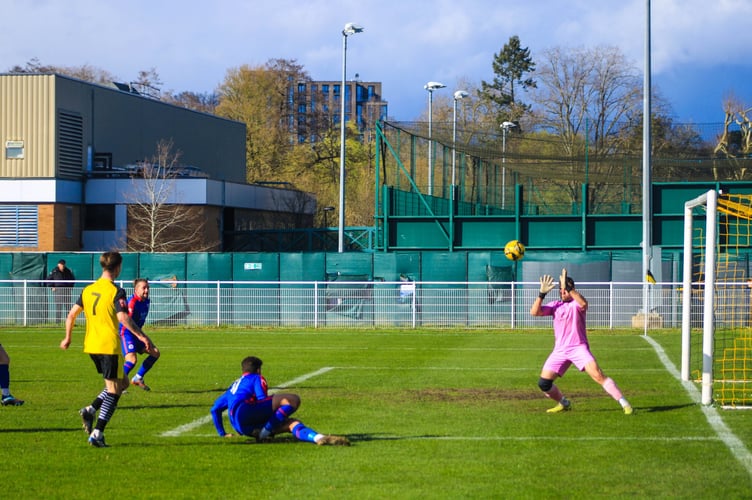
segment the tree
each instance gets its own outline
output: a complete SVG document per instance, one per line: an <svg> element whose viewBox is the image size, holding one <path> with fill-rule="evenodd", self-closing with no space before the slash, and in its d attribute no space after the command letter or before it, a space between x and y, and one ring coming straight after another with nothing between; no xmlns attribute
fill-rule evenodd
<svg viewBox="0 0 752 500"><path fill-rule="evenodd" d="M561 48L554 48L544 52L538 78L539 87L536 97L536 113L539 124L559 139L561 162L556 173L574 201L579 197L580 183L585 180L579 172L587 149L589 176L587 180L597 187L591 190L590 206L595 210L600 202L615 202L623 192L622 181L623 165L618 156L627 152L622 148L625 136L635 123L631 118L639 115L642 92L639 72L616 47L599 47L594 49L579 48L566 51Z"/></svg>
<svg viewBox="0 0 752 500"><path fill-rule="evenodd" d="M186 91L175 94L169 92L163 93L161 100L170 104L205 113L214 114L219 103L219 98L218 94L214 92L208 93L199 93Z"/></svg>
<svg viewBox="0 0 752 500"><path fill-rule="evenodd" d="M162 94L160 87L163 83L155 67L153 67L148 70L140 70L135 81L130 82L140 94L156 99L160 99Z"/></svg>
<svg viewBox="0 0 752 500"><path fill-rule="evenodd" d="M714 180L722 180L728 178L736 180L741 180L747 177L749 166L749 159L752 154L752 119L749 115L752 110L734 95L729 95L724 101L724 128L713 151L716 161L713 170ZM723 164L727 168L722 168L719 164L721 159L726 160ZM730 130L733 124L737 125L740 130Z"/></svg>
<svg viewBox="0 0 752 500"><path fill-rule="evenodd" d="M263 66L254 67L246 65L228 71L225 80L218 89L220 102L216 109L217 115L244 122L247 128L246 150L248 182L275 180L279 180L279 173L286 167L288 155L297 143L297 134L292 127L294 112L291 96L295 84L302 81L310 81L308 74L294 60L272 59Z"/></svg>
<svg viewBox="0 0 752 500"><path fill-rule="evenodd" d="M214 231L207 224L207 214L199 207L181 204L180 195L176 189L176 183L180 170L180 152L173 152L173 143L169 141L160 141L156 147L156 154L151 160L138 163L139 169L132 181L133 189L126 198L130 201L127 211L128 217L127 250L137 252L169 252L206 251L219 249L219 230Z"/></svg>
<svg viewBox="0 0 752 500"><path fill-rule="evenodd" d="M90 65L86 65L70 67L50 65L44 65L36 58L32 58L23 66L15 65L7 71L12 74L47 73L54 73L68 76L92 83L103 84L109 84L118 79L107 71Z"/></svg>
<svg viewBox="0 0 752 500"><path fill-rule="evenodd" d="M535 71L536 65L533 61L528 48L521 47L519 36L513 35L499 52L495 54L492 66L495 77L491 83L482 80L479 96L496 105L499 124L505 121L518 121L531 107L519 100L516 90L517 85L523 91L536 88L537 84L533 78L524 76Z"/></svg>

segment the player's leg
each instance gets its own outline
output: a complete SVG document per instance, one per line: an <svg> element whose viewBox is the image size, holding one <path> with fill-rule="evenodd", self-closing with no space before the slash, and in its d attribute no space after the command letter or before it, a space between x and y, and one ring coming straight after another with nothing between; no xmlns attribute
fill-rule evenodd
<svg viewBox="0 0 752 500"><path fill-rule="evenodd" d="M146 347L144 343L130 332L126 331L121 334L122 348L125 359L124 366L124 375L127 379L130 373L137 363L137 355L142 354L146 352ZM131 379L130 383L139 387L147 391L151 389L142 381L142 377L136 375Z"/></svg>
<svg viewBox="0 0 752 500"><path fill-rule="evenodd" d="M300 398L297 394L287 393L280 393L273 395L272 406L274 413L261 430L259 435L259 439L265 439L271 436L275 428L282 426L300 406Z"/></svg>
<svg viewBox="0 0 752 500"><path fill-rule="evenodd" d="M138 338L133 335L127 330L123 329L121 333L121 348L124 359L124 364L123 369L125 377L128 377L130 372L137 363L137 354L143 351L145 347Z"/></svg>
<svg viewBox="0 0 752 500"><path fill-rule="evenodd" d="M9 389L10 385L10 369L9 371L10 357L0 344L0 388L2 391L2 406L19 406L25 403L23 400L19 400L12 396Z"/></svg>
<svg viewBox="0 0 752 500"><path fill-rule="evenodd" d="M564 356L556 352L552 352L547 359L541 371L538 383L539 388L544 394L548 398L556 401L557 405L546 411L550 413L556 413L571 409L571 403L563 394L559 388L554 382L558 378L564 375L572 363Z"/></svg>
<svg viewBox="0 0 752 500"><path fill-rule="evenodd" d="M124 358L124 368L123 366L124 375L127 377L137 362L137 354L134 352L128 352Z"/></svg>
<svg viewBox="0 0 752 500"><path fill-rule="evenodd" d="M625 413L629 415L633 413L633 410L629 402L623 397L623 393L612 378L606 376L603 372L595 359L594 358L585 365L584 370L595 382L602 386L605 391L615 400L620 403Z"/></svg>
<svg viewBox="0 0 752 500"><path fill-rule="evenodd" d="M143 353L147 353L149 355L144 360L141 365L137 373L133 378L132 383L140 386L146 390L148 390L148 386L144 385L141 385L146 374L153 366L160 357L160 353L159 349L155 346L151 346L151 348L142 352Z"/></svg>
<svg viewBox="0 0 752 500"><path fill-rule="evenodd" d="M339 445L350 446L349 440L344 436L328 435L322 434L308 427L299 420L295 419L289 419L281 423L279 427L275 429L275 433L290 432L297 440L314 443L318 445Z"/></svg>
<svg viewBox="0 0 752 500"><path fill-rule="evenodd" d="M91 355L92 359L94 360L98 370L104 378L106 391L103 398L96 424L88 440L91 445L97 447L105 447L104 430L114 414L121 394L124 388L128 386L128 379L124 375L122 369L122 358L118 355Z"/></svg>
<svg viewBox="0 0 752 500"><path fill-rule="evenodd" d="M79 414L82 419L82 426L87 435L90 435L93 429L96 413L100 408L108 392L106 386L96 397L91 404L79 410Z"/></svg>

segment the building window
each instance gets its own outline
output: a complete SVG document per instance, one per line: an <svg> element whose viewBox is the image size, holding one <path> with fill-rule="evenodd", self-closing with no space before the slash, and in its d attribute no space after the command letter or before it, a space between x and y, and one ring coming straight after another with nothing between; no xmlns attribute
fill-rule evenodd
<svg viewBox="0 0 752 500"><path fill-rule="evenodd" d="M298 86L298 93L301 94L305 94L306 90L306 84L304 83L299 83Z"/></svg>
<svg viewBox="0 0 752 500"><path fill-rule="evenodd" d="M6 141L5 146L5 159L24 159L24 141Z"/></svg>
<svg viewBox="0 0 752 500"><path fill-rule="evenodd" d="M88 205L85 211L84 230L99 231L114 231L116 227L115 212L115 205Z"/></svg>
<svg viewBox="0 0 752 500"><path fill-rule="evenodd" d="M0 206L0 246L11 247L38 247L38 210L37 206L22 205L16 206L8 205Z"/></svg>
<svg viewBox="0 0 752 500"><path fill-rule="evenodd" d="M326 96L327 95L329 94L329 85L327 84L322 84L321 88L322 94Z"/></svg>

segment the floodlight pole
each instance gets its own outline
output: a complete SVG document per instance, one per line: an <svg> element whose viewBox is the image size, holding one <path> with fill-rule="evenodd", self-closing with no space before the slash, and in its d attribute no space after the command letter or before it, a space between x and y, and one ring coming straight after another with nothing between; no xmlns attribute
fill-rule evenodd
<svg viewBox="0 0 752 500"><path fill-rule="evenodd" d="M468 92L463 90L459 90L454 93L453 120L452 164L452 175L451 179L452 193L453 195L456 182L456 157L457 113L457 109L458 101L469 96ZM455 198L452 194L452 200Z"/></svg>
<svg viewBox="0 0 752 500"><path fill-rule="evenodd" d="M430 81L423 88L428 91L428 102L429 106L428 119L428 141L429 145L428 156L428 196L432 195L433 189L433 152L432 129L432 95L434 90L446 87L445 85L439 82Z"/></svg>
<svg viewBox="0 0 752 500"><path fill-rule="evenodd" d="M644 331L647 335L648 316L649 312L648 296L650 289L647 283L647 277L651 267L652 251L652 226L651 222L652 212L651 149L651 38L651 26L650 15L651 11L650 0L646 0L646 14L644 60L645 67L644 72L643 95L643 126L642 185L642 201L643 235L642 233L643 259L642 273L643 279L643 297Z"/></svg>
<svg viewBox="0 0 752 500"><path fill-rule="evenodd" d="M345 202L345 163L346 141L346 115L345 111L346 97L346 63L347 41L348 35L362 32L363 28L353 23L347 23L342 31L343 39L342 64L342 79L340 92L341 94L340 123L341 127L340 134L340 162L339 197L339 216L338 239L338 252L342 253L344 249Z"/></svg>
<svg viewBox="0 0 752 500"><path fill-rule="evenodd" d="M502 201L502 209L505 209L506 187L506 170L505 166L506 158L506 138L508 130L517 126L514 122L504 121L500 126L502 129Z"/></svg>

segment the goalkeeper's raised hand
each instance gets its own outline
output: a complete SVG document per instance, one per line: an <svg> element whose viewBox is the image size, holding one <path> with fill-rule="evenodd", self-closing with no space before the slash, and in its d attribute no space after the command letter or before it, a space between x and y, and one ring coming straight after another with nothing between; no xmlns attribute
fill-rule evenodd
<svg viewBox="0 0 752 500"><path fill-rule="evenodd" d="M567 288L567 273L566 268L563 268L560 276L559 285L561 290L566 290Z"/></svg>
<svg viewBox="0 0 752 500"><path fill-rule="evenodd" d="M540 292L539 297L542 298L555 287L553 277L549 275L543 275L540 279Z"/></svg>

